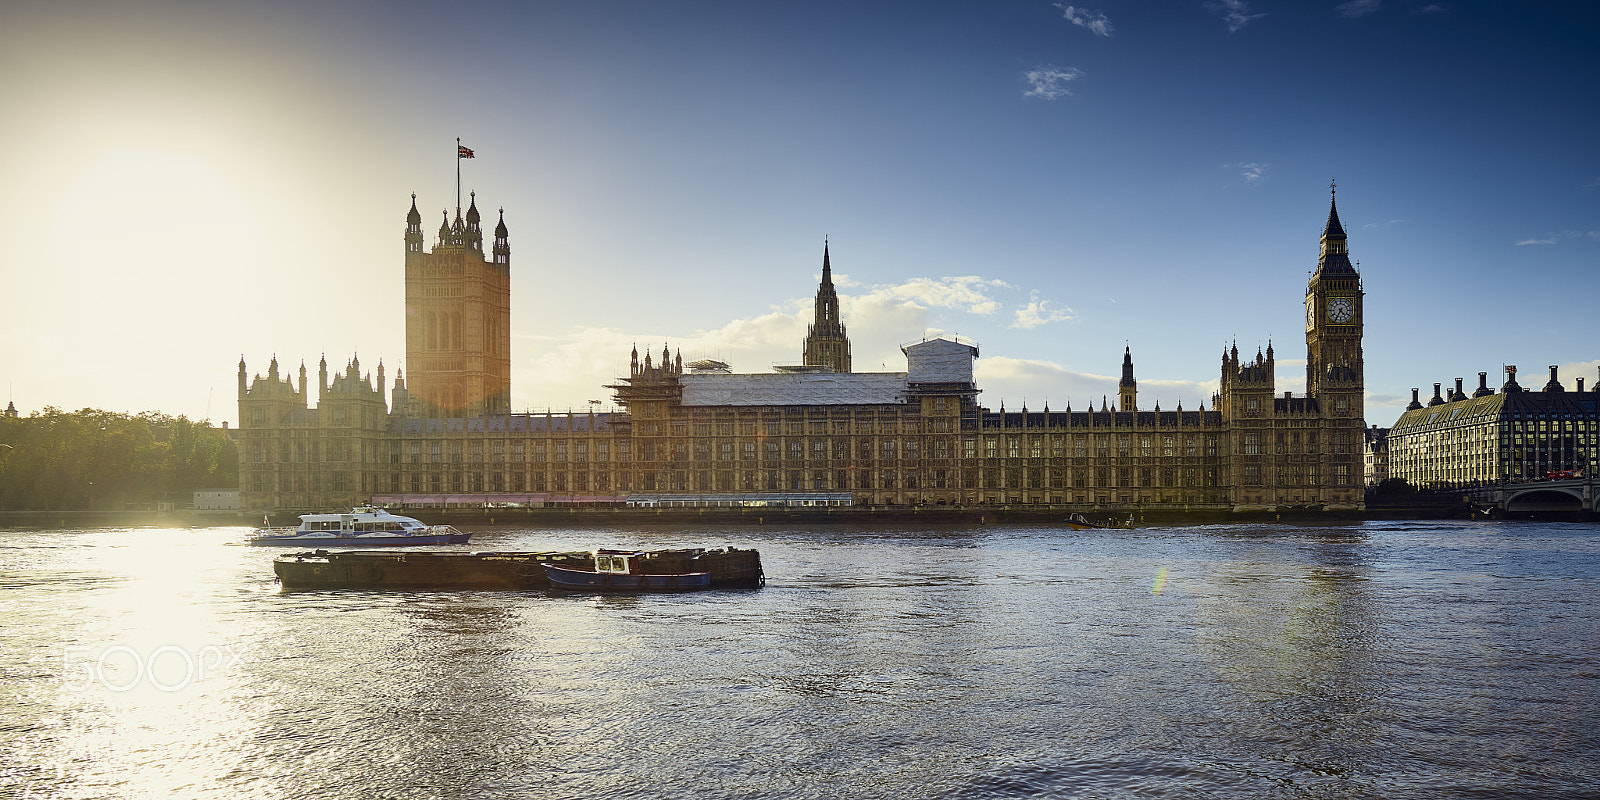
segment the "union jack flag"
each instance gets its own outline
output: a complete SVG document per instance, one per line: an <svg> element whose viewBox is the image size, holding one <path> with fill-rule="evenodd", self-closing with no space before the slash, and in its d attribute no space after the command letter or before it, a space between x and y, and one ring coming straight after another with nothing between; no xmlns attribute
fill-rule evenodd
<svg viewBox="0 0 1600 800"><path fill-rule="evenodd" d="M464 146L458 145L458 158L475 158L474 151Z"/></svg>

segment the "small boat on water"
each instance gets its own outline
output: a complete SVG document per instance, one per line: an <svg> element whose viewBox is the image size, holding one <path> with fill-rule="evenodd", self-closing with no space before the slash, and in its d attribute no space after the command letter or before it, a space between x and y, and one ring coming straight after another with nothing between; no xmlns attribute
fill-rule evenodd
<svg viewBox="0 0 1600 800"><path fill-rule="evenodd" d="M273 570L286 591L335 589L429 591L481 590L520 591L549 589L553 586L542 565L549 564L582 573L594 571L596 551L497 551L423 550L392 548L366 550L341 548L308 550L275 557ZM628 557L628 572L659 576L709 573L712 589L753 589L764 584L764 574L758 550L734 548L688 548L620 552Z"/></svg>
<svg viewBox="0 0 1600 800"><path fill-rule="evenodd" d="M644 552L602 549L594 552L592 569L581 569L544 562L541 565L552 588L577 591L634 593L639 592L677 592L707 589L711 586L711 572L689 572L660 574L644 572L640 562L647 556Z"/></svg>
<svg viewBox="0 0 1600 800"><path fill-rule="evenodd" d="M1129 516L1125 522L1112 519L1097 521L1087 519L1080 513L1072 513L1065 521L1068 526L1074 530L1109 529L1122 529L1135 527L1133 517Z"/></svg>
<svg viewBox="0 0 1600 800"><path fill-rule="evenodd" d="M264 527L255 531L250 540L251 545L335 547L353 546L358 547L457 544L467 543L471 535L448 525L427 525L413 518L392 514L385 509L371 506L360 506L348 512L304 514L298 527Z"/></svg>

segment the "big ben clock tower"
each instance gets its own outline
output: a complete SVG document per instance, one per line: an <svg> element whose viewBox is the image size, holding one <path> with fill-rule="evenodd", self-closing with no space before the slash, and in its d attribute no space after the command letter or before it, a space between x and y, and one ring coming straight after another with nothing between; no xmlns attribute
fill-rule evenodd
<svg viewBox="0 0 1600 800"><path fill-rule="evenodd" d="M1334 202L1330 199L1330 212L1322 237L1318 264L1309 282L1306 298L1307 329L1307 393L1314 404L1320 440L1309 455L1308 475L1326 509L1347 509L1363 507L1363 476L1362 449L1364 422L1364 373L1362 347L1364 320L1364 297L1360 276L1349 259L1345 234Z"/></svg>
<svg viewBox="0 0 1600 800"><path fill-rule="evenodd" d="M1362 343L1364 319L1363 294L1360 276L1352 264L1347 251L1347 238L1338 216L1336 202L1331 198L1329 217L1321 238L1319 261L1308 286L1306 298L1307 376L1307 395L1320 400L1324 412L1336 417L1351 416L1362 419L1363 366Z"/></svg>

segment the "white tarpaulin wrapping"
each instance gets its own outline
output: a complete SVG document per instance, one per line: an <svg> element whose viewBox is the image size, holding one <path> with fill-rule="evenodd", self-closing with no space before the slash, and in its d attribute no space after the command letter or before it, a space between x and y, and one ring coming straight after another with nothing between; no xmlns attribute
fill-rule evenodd
<svg viewBox="0 0 1600 800"><path fill-rule="evenodd" d="M902 403L905 394L907 373L793 373L743 374L691 373L680 376L683 406L861 405Z"/></svg>
<svg viewBox="0 0 1600 800"><path fill-rule="evenodd" d="M972 361L979 354L976 347L945 339L933 339L903 348L908 361L909 381L916 383L970 383L974 382Z"/></svg>

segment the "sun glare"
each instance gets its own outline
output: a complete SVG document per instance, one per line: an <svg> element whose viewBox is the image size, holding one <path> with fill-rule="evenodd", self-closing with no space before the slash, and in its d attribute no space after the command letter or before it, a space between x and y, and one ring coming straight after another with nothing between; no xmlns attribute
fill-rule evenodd
<svg viewBox="0 0 1600 800"><path fill-rule="evenodd" d="M167 267L182 267L221 257L259 233L256 210L237 186L201 157L176 152L139 148L122 148L109 150L89 164L69 186L60 201L57 217L60 237L93 266L103 268L124 263L131 253L148 252Z"/></svg>

